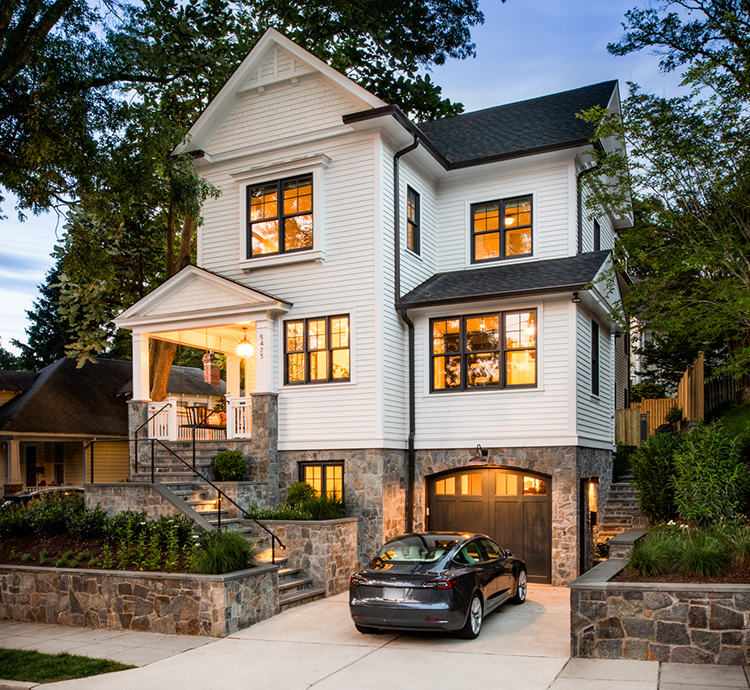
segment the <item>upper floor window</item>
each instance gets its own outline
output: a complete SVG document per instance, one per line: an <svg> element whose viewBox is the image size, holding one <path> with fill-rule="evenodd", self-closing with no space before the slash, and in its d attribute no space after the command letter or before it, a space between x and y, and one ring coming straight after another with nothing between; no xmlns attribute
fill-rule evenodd
<svg viewBox="0 0 750 690"><path fill-rule="evenodd" d="M598 221L594 219L593 230L593 251L599 251L601 248L601 227Z"/></svg>
<svg viewBox="0 0 750 690"><path fill-rule="evenodd" d="M536 386L536 311L531 311L509 312L444 319L436 319L431 322L432 338L431 356L432 362L432 391L532 386Z"/></svg>
<svg viewBox="0 0 750 690"><path fill-rule="evenodd" d="M591 325L591 391L593 395L599 395L600 389L600 372L599 368L600 354L600 348L599 327L597 323L592 320Z"/></svg>
<svg viewBox="0 0 750 690"><path fill-rule="evenodd" d="M420 198L419 194L409 187L407 187L407 248L420 255Z"/></svg>
<svg viewBox="0 0 750 690"><path fill-rule="evenodd" d="M333 316L291 321L285 322L285 383L290 384L320 383L340 381L348 381L350 377L350 359L349 316Z"/></svg>
<svg viewBox="0 0 750 690"><path fill-rule="evenodd" d="M472 262L478 262L528 256L532 254L532 196L525 196L511 199L506 199L473 205L471 209L472 217Z"/></svg>
<svg viewBox="0 0 750 690"><path fill-rule="evenodd" d="M304 176L255 185L247 187L248 221L248 258L312 249L313 239L312 175Z"/></svg>

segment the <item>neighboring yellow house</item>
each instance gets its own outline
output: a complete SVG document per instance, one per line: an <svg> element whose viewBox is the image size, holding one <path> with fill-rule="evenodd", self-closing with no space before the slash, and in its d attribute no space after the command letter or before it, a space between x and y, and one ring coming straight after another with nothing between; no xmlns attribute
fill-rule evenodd
<svg viewBox="0 0 750 690"><path fill-rule="evenodd" d="M0 478L6 495L26 488L60 486L81 486L85 484L123 481L129 478L128 443L128 400L132 395L132 362L102 359L77 368L75 360L64 358L36 372L0 371ZM168 384L169 395L179 396L181 405L212 405L224 395L224 384L214 385L203 381L203 371L194 368L173 367Z"/></svg>

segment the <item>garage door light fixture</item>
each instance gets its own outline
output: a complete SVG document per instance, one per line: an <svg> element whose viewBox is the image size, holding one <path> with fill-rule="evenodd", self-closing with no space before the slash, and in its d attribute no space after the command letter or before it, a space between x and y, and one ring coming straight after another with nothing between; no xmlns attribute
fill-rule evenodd
<svg viewBox="0 0 750 690"><path fill-rule="evenodd" d="M471 457L470 462L480 462L484 463L487 462L488 454L488 449L483 449L481 445L477 444L475 453L473 457Z"/></svg>

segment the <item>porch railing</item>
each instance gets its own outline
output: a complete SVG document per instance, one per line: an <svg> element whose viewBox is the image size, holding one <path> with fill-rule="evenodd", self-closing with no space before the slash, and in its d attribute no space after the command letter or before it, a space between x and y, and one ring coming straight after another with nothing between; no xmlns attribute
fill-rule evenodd
<svg viewBox="0 0 750 690"><path fill-rule="evenodd" d="M162 441L193 440L193 433L196 440L239 439L250 439L252 435L252 397L238 397L226 395L226 414L227 418L226 429L197 428L193 429L190 424L184 407L180 406L176 397L171 397L162 402L148 403L147 414L149 418L147 429L147 438Z"/></svg>

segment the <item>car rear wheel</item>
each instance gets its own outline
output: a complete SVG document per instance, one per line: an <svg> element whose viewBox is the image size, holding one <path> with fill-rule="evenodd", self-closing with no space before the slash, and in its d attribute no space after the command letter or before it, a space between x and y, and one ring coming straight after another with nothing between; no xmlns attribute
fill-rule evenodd
<svg viewBox="0 0 750 690"><path fill-rule="evenodd" d="M360 625L355 623L355 627L357 631L363 634L380 634L380 629L372 627Z"/></svg>
<svg viewBox="0 0 750 690"><path fill-rule="evenodd" d="M516 585L516 594L510 601L514 604L521 604L526 600L527 590L527 575L525 570L521 569L518 575Z"/></svg>
<svg viewBox="0 0 750 690"><path fill-rule="evenodd" d="M480 633L483 621L483 603L481 597L476 593L472 598L465 625L461 629L456 632L456 636L463 639L475 639Z"/></svg>

